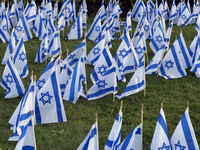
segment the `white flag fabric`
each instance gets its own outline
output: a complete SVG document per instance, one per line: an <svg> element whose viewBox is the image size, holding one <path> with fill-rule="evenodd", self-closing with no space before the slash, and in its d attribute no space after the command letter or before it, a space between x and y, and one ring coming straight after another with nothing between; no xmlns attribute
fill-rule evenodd
<svg viewBox="0 0 200 150"><path fill-rule="evenodd" d="M20 40L15 48L13 60L13 64L15 65L17 71L21 78L23 78L27 77L29 70L28 72L28 67L26 53L24 43L23 38L22 36L21 40Z"/></svg>
<svg viewBox="0 0 200 150"><path fill-rule="evenodd" d="M170 13L168 5L167 0L165 0L164 8L165 10L164 9L165 16L165 20L168 20L170 16Z"/></svg>
<svg viewBox="0 0 200 150"><path fill-rule="evenodd" d="M159 149L157 150L163 149L172 150L171 147L170 140L169 138L167 126L164 112L162 108L161 107L160 112L156 125L150 148L150 150L154 150Z"/></svg>
<svg viewBox="0 0 200 150"><path fill-rule="evenodd" d="M170 13L169 23L170 21L170 23L176 18L177 14L175 1L173 1Z"/></svg>
<svg viewBox="0 0 200 150"><path fill-rule="evenodd" d="M145 13L145 6L142 0L137 0L132 10L131 15L131 19L136 22L138 22L142 16L144 10Z"/></svg>
<svg viewBox="0 0 200 150"><path fill-rule="evenodd" d="M19 0L19 2L17 6L18 8L19 18L21 18L21 16L24 10L23 1L21 0Z"/></svg>
<svg viewBox="0 0 200 150"><path fill-rule="evenodd" d="M128 134L128 135L120 145L117 149L118 150L142 150L142 124L139 125Z"/></svg>
<svg viewBox="0 0 200 150"><path fill-rule="evenodd" d="M188 49L188 51L190 55L191 57L192 55L192 64L194 64L194 62L198 59L199 55L198 57L199 45L199 32L198 32L190 45Z"/></svg>
<svg viewBox="0 0 200 150"><path fill-rule="evenodd" d="M148 0L146 4L146 17L148 21L149 22L150 22L153 11L154 7L154 2L153 4L152 0Z"/></svg>
<svg viewBox="0 0 200 150"><path fill-rule="evenodd" d="M159 70L159 75L164 77L165 79L178 78L188 75L187 74L185 70L186 68L191 67L192 61L192 57L190 56L184 40L182 33L181 33L177 40L174 42L170 49L165 56L161 63L160 72Z"/></svg>
<svg viewBox="0 0 200 150"><path fill-rule="evenodd" d="M99 150L98 134L98 130L97 123L96 121L92 126L89 132L85 138L82 142L77 149L78 150Z"/></svg>
<svg viewBox="0 0 200 150"><path fill-rule="evenodd" d="M191 149L195 150L199 150L199 147L196 138L195 133L193 128L192 123L190 119L189 112L188 108L187 108L181 119L176 128L171 138L171 141L172 149L178 149L176 148L189 150Z"/></svg>
<svg viewBox="0 0 200 150"><path fill-rule="evenodd" d="M58 15L58 5L57 1L56 1L53 7L52 18L54 20L56 20Z"/></svg>
<svg viewBox="0 0 200 150"><path fill-rule="evenodd" d="M173 25L173 20L169 25L169 26L167 30L164 38L165 45L165 49L166 51L168 47L169 47L171 36Z"/></svg>
<svg viewBox="0 0 200 150"><path fill-rule="evenodd" d="M179 18L178 23L177 21L177 26L185 26L189 24L192 18L191 19L191 15L189 11L187 6L185 5L183 9L180 17Z"/></svg>
<svg viewBox="0 0 200 150"><path fill-rule="evenodd" d="M65 91L63 98L65 100L69 101L73 103L77 103L76 102L81 95L83 97L86 98L86 96L83 89L82 85L82 81L86 82L85 71L85 69L83 57L81 57L75 67L74 70L71 75L67 85Z"/></svg>
<svg viewBox="0 0 200 150"><path fill-rule="evenodd" d="M193 11L191 15L192 19L190 23L193 24L194 24L198 21L197 20L199 13L199 4L198 0L196 5L194 0L193 5Z"/></svg>
<svg viewBox="0 0 200 150"><path fill-rule="evenodd" d="M0 25L0 37L3 42L4 43L5 43L9 42L10 38L10 30L9 32L10 26L10 22L8 17L6 13L1 24Z"/></svg>
<svg viewBox="0 0 200 150"><path fill-rule="evenodd" d="M48 55L49 57L52 53L54 58L58 56L60 51L61 51L61 46L60 37L58 31L55 31L52 35L50 39L49 40L49 44L48 48L49 47L48 51Z"/></svg>
<svg viewBox="0 0 200 150"><path fill-rule="evenodd" d="M122 118L123 114L121 110L120 110L118 114L117 118L116 118L111 130L105 146L104 149L107 150L113 150L118 149L116 148L120 145L121 137L121 132L122 122Z"/></svg>
<svg viewBox="0 0 200 150"><path fill-rule="evenodd" d="M11 26L12 28L17 25L17 24L19 20L19 15L17 5L17 0L14 0L9 14L9 18L11 23Z"/></svg>
<svg viewBox="0 0 200 150"><path fill-rule="evenodd" d="M35 98L35 114L36 124L42 124L49 123L62 122L67 121L66 117L63 103L58 79L56 72L54 71L41 89L40 89Z"/></svg>
<svg viewBox="0 0 200 150"><path fill-rule="evenodd" d="M36 17L33 29L34 34L35 32L36 37L40 37L38 38L42 39L46 31L44 30L46 30L44 25L43 20L40 13L38 13L37 17Z"/></svg>
<svg viewBox="0 0 200 150"><path fill-rule="evenodd" d="M112 93L114 94L115 93L116 95L117 91L116 68L113 64L99 79L88 91L88 100L91 100L98 99Z"/></svg>
<svg viewBox="0 0 200 150"><path fill-rule="evenodd" d="M24 86L18 73L13 63L13 59L12 61L10 57L9 57L7 61L7 63L4 69L0 85L6 90L8 91L5 94L4 98L12 98L17 97L23 94L24 94L25 90Z"/></svg>
<svg viewBox="0 0 200 150"><path fill-rule="evenodd" d="M122 94L116 95L117 98L120 99L127 96L134 94L142 90L146 87L145 75L144 68L144 58L143 56L139 66L135 72L127 85Z"/></svg>
<svg viewBox="0 0 200 150"><path fill-rule="evenodd" d="M17 24L17 25L14 32L14 36L19 40L22 38L22 34L24 31L24 35L23 37L24 41L28 41L28 40L32 39L32 35L30 30L29 27L28 23L27 22L26 18L24 14L22 14L21 18Z"/></svg>
<svg viewBox="0 0 200 150"><path fill-rule="evenodd" d="M60 30L58 31L64 30L64 25L65 27L64 20L64 15L62 15L59 19L56 26L56 29Z"/></svg>
<svg viewBox="0 0 200 150"><path fill-rule="evenodd" d="M33 28L37 13L37 7L35 1L31 1L31 4L29 9L30 9L27 17L27 21L29 29L32 29Z"/></svg>

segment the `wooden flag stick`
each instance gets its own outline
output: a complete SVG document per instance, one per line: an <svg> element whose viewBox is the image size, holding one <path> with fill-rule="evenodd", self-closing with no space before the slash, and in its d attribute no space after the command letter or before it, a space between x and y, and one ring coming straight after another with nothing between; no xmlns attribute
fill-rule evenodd
<svg viewBox="0 0 200 150"><path fill-rule="evenodd" d="M163 103L161 103L161 107L163 110Z"/></svg>
<svg viewBox="0 0 200 150"><path fill-rule="evenodd" d="M117 74L118 66L117 68L118 64L118 56L117 54L116 67L116 68L114 80L114 85L113 98L113 103L115 100L115 91L117 76L116 78Z"/></svg>
<svg viewBox="0 0 200 150"><path fill-rule="evenodd" d="M143 149L143 103L141 106L141 146L142 148L140 149Z"/></svg>
<svg viewBox="0 0 200 150"><path fill-rule="evenodd" d="M33 137L35 150L37 150L36 143L35 135L34 126L34 118L32 110L30 111L32 124L33 133Z"/></svg>
<svg viewBox="0 0 200 150"><path fill-rule="evenodd" d="M123 100L121 100L120 107L120 111L122 112Z"/></svg>
<svg viewBox="0 0 200 150"><path fill-rule="evenodd" d="M189 111L189 102L187 102L187 103L188 113Z"/></svg>
<svg viewBox="0 0 200 150"><path fill-rule="evenodd" d="M146 96L146 83L145 70L145 51L144 53L144 96Z"/></svg>
<svg viewBox="0 0 200 150"><path fill-rule="evenodd" d="M96 150L99 150L99 140L98 135L99 137L98 132L98 119L97 112L95 116L96 118L96 124L97 132L96 130L97 134L97 141L98 149Z"/></svg>
<svg viewBox="0 0 200 150"><path fill-rule="evenodd" d="M85 78L85 84L86 96L86 98L88 94L87 93L87 81L86 72L85 65L84 52L84 48L82 48L83 58L84 66Z"/></svg>

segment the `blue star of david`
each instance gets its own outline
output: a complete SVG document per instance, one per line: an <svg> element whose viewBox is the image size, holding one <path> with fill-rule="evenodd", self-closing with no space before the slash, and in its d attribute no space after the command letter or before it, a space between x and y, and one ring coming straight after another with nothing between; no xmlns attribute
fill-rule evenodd
<svg viewBox="0 0 200 150"><path fill-rule="evenodd" d="M18 25L15 30L18 32L22 31L23 27L22 27L19 25Z"/></svg>
<svg viewBox="0 0 200 150"><path fill-rule="evenodd" d="M98 32L100 31L100 26L99 25L95 27L95 31Z"/></svg>
<svg viewBox="0 0 200 150"><path fill-rule="evenodd" d="M7 26L5 25L3 26L2 26L4 31L7 31Z"/></svg>
<svg viewBox="0 0 200 150"><path fill-rule="evenodd" d="M107 67L103 65L100 67L98 67L99 71L97 72L100 73L102 76L106 71L106 69Z"/></svg>
<svg viewBox="0 0 200 150"><path fill-rule="evenodd" d="M104 87L109 84L105 83L105 80L101 81L100 79L96 84L98 85L98 88L106 88Z"/></svg>
<svg viewBox="0 0 200 150"><path fill-rule="evenodd" d="M75 59L72 57L75 57L75 54L70 54L68 57L68 59Z"/></svg>
<svg viewBox="0 0 200 150"><path fill-rule="evenodd" d="M122 72L124 67L122 62L119 68L118 67L119 72Z"/></svg>
<svg viewBox="0 0 200 150"><path fill-rule="evenodd" d="M156 36L156 41L160 42L158 43L162 42L162 38L161 35L157 35L159 36Z"/></svg>
<svg viewBox="0 0 200 150"><path fill-rule="evenodd" d="M144 28L145 32L146 31L150 30L149 26L145 25Z"/></svg>
<svg viewBox="0 0 200 150"><path fill-rule="evenodd" d="M95 47L92 53L94 53L94 55L99 54L99 53L101 49L99 47Z"/></svg>
<svg viewBox="0 0 200 150"><path fill-rule="evenodd" d="M143 53L143 48L140 46L136 48L136 51L138 55L141 53Z"/></svg>
<svg viewBox="0 0 200 150"><path fill-rule="evenodd" d="M75 29L76 25L74 24L72 27L72 29Z"/></svg>
<svg viewBox="0 0 200 150"><path fill-rule="evenodd" d="M68 13L70 13L71 9L69 7L68 9Z"/></svg>
<svg viewBox="0 0 200 150"><path fill-rule="evenodd" d="M48 91L44 94L45 93L41 93L41 98L39 100L43 102L43 106L44 105L47 103L51 104L51 101L50 100L54 97L50 95L49 96L49 91Z"/></svg>
<svg viewBox="0 0 200 150"><path fill-rule="evenodd" d="M178 146L180 149L180 150L184 150L186 147L181 145L180 143L180 139L177 143L176 145L175 143L175 150L177 149Z"/></svg>
<svg viewBox="0 0 200 150"><path fill-rule="evenodd" d="M26 61L26 55L23 51L22 53L18 55L20 56L19 60L22 60L22 63L25 59Z"/></svg>
<svg viewBox="0 0 200 150"><path fill-rule="evenodd" d="M10 74L9 72L7 76L5 76L6 78L6 82L10 83L10 85L13 81L14 83L13 78Z"/></svg>
<svg viewBox="0 0 200 150"><path fill-rule="evenodd" d="M185 20L187 18L185 14L183 16L182 14L182 19Z"/></svg>
<svg viewBox="0 0 200 150"><path fill-rule="evenodd" d="M165 142L164 141L162 147L159 147L158 150L169 150L170 148L170 146L166 146Z"/></svg>
<svg viewBox="0 0 200 150"><path fill-rule="evenodd" d="M153 11L151 8L149 13L151 13L149 14L153 13Z"/></svg>
<svg viewBox="0 0 200 150"><path fill-rule="evenodd" d="M169 61L165 61L165 63L166 63L164 67L167 67L167 69L172 68L173 68L174 61L173 63L170 59Z"/></svg>
<svg viewBox="0 0 200 150"><path fill-rule="evenodd" d="M37 84L35 85L40 89L41 89L45 83L45 79L41 79L43 80L38 80Z"/></svg>
<svg viewBox="0 0 200 150"><path fill-rule="evenodd" d="M113 32L115 32L115 28L113 26L111 30Z"/></svg>
<svg viewBox="0 0 200 150"><path fill-rule="evenodd" d="M125 49L125 47L123 50L119 50L120 54L119 52L119 56L122 56L124 59L128 54L128 53Z"/></svg>

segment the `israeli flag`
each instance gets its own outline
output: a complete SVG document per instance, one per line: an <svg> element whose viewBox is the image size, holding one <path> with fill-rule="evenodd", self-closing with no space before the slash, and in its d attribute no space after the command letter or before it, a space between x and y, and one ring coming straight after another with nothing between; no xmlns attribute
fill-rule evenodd
<svg viewBox="0 0 200 150"><path fill-rule="evenodd" d="M3 42L4 43L5 43L9 42L10 38L10 30L9 32L10 26L10 22L8 17L6 13L1 24L0 25L0 37Z"/></svg>
<svg viewBox="0 0 200 150"><path fill-rule="evenodd" d="M170 23L176 18L177 14L175 1L173 1L170 13L169 22Z"/></svg>
<svg viewBox="0 0 200 150"><path fill-rule="evenodd" d="M164 8L164 4L163 0L162 0L158 8L158 14L160 18L163 14L165 9Z"/></svg>
<svg viewBox="0 0 200 150"><path fill-rule="evenodd" d="M134 6L131 13L131 19L136 22L138 22L142 16L144 12L145 13L146 13L145 6L142 0L137 0L137 1Z"/></svg>
<svg viewBox="0 0 200 150"><path fill-rule="evenodd" d="M14 52L13 63L15 66L17 71L21 78L23 78L27 77L28 73L28 67L26 53L23 40L23 36L20 41L18 43Z"/></svg>
<svg viewBox="0 0 200 150"><path fill-rule="evenodd" d="M161 20L160 20L156 29L151 40L150 44L149 44L153 52L156 54L157 50L158 52L164 44L164 33L162 25Z"/></svg>
<svg viewBox="0 0 200 150"><path fill-rule="evenodd" d="M199 55L198 57L199 45L199 32L198 32L190 45L190 47L188 49L190 56L192 56L192 63L193 65L195 61L198 60L198 59Z"/></svg>
<svg viewBox="0 0 200 150"><path fill-rule="evenodd" d="M73 0L72 9L72 14L71 21L74 22L76 21L76 13L75 0Z"/></svg>
<svg viewBox="0 0 200 150"><path fill-rule="evenodd" d="M51 0L49 0L45 7L46 9L46 13L47 21L49 18L49 16L52 16L52 5Z"/></svg>
<svg viewBox="0 0 200 150"><path fill-rule="evenodd" d="M35 1L31 1L31 4L29 10L30 8L29 13L27 17L27 21L29 26L29 29L32 29L34 25L37 14L37 7Z"/></svg>
<svg viewBox="0 0 200 150"><path fill-rule="evenodd" d="M48 55L49 57L52 53L53 54L53 58L57 57L58 56L60 51L61 51L61 46L60 37L58 31L55 31L52 36L49 40L49 46Z"/></svg>
<svg viewBox="0 0 200 150"><path fill-rule="evenodd" d="M196 138L195 133L193 128L192 123L190 119L189 112L188 108L187 108L181 119L176 128L171 138L171 144L173 149L177 149L178 148L182 149L195 150L199 150L199 147Z"/></svg>
<svg viewBox="0 0 200 150"><path fill-rule="evenodd" d="M83 57L81 57L75 67L74 70L71 75L67 85L65 91L63 98L63 99L73 103L77 103L76 102L81 95L83 97L86 98L86 96L83 89L82 85L82 81L86 82L85 71L85 69Z"/></svg>
<svg viewBox="0 0 200 150"><path fill-rule="evenodd" d="M57 1L56 1L53 7L52 15L52 19L55 20L57 19L58 13L58 5Z"/></svg>
<svg viewBox="0 0 200 150"><path fill-rule="evenodd" d="M109 50L107 45L106 45L102 52L102 53L99 58L91 74L90 73L90 77L93 83L97 82L99 79L107 70L108 69L111 67L114 61L114 60Z"/></svg>
<svg viewBox="0 0 200 150"><path fill-rule="evenodd" d="M195 74L199 79L200 77L200 60L196 60L198 61L195 61L191 69L189 70L194 73L195 73ZM199 50L200 52L200 49Z"/></svg>
<svg viewBox="0 0 200 150"><path fill-rule="evenodd" d="M150 150L154 150L159 149L157 150L163 149L172 150L171 145L169 138L167 126L164 112L162 108L161 107L160 112L156 125L156 129L155 127L154 133L151 144L150 149Z"/></svg>
<svg viewBox="0 0 200 150"><path fill-rule="evenodd" d="M45 84L53 72L55 71L53 59L48 63L48 64L42 74L39 78L36 84L36 93L38 93L38 92Z"/></svg>
<svg viewBox="0 0 200 150"><path fill-rule="evenodd" d="M40 13L38 13L37 18L36 16L35 23L33 29L34 34L35 32L35 36L40 38L41 39L42 39L46 31L44 30L46 30L44 25L43 20Z"/></svg>
<svg viewBox="0 0 200 150"><path fill-rule="evenodd" d="M121 138L121 132L122 122L122 118L123 114L121 110L120 110L118 114L117 118L116 118L111 130L105 146L104 149L107 150L113 150L117 149L120 144Z"/></svg>
<svg viewBox="0 0 200 150"><path fill-rule="evenodd" d="M200 31L200 15L199 13L196 21L195 31L196 29L198 33L199 31L200 33L199 29Z"/></svg>
<svg viewBox="0 0 200 150"><path fill-rule="evenodd" d="M68 61L66 61L66 62L62 69L61 73L59 77L59 82L61 91L61 95L64 95L65 90L71 75L73 71L73 69L68 63Z"/></svg>
<svg viewBox="0 0 200 150"><path fill-rule="evenodd" d="M165 45L165 49L166 51L168 47L169 47L171 36L173 25L173 20L169 25L169 26L167 30L164 38Z"/></svg>
<svg viewBox="0 0 200 150"><path fill-rule="evenodd" d="M153 13L154 6L154 2L153 4L152 0L148 0L146 4L146 17L148 21L149 22L150 22L152 13Z"/></svg>
<svg viewBox="0 0 200 150"><path fill-rule="evenodd" d="M26 19L24 14L22 14L22 16L18 23L17 24L16 29L15 27L14 35L17 40L20 40L22 37L23 31L24 33L23 40L26 41L30 40L31 38L32 40L32 35L30 30L29 27L29 26Z"/></svg>
<svg viewBox="0 0 200 150"><path fill-rule="evenodd" d="M21 17L21 16L24 10L24 8L22 0L19 0L19 3L17 4L19 16L20 19Z"/></svg>
<svg viewBox="0 0 200 150"><path fill-rule="evenodd" d="M11 141L18 141L21 134L21 130L19 130L22 125L23 127L27 125L29 121L29 118L23 116L28 116L30 112L30 111L34 111L34 97L35 87L34 89L35 82L33 80L33 76L31 76L31 78L29 86L21 100L11 117L9 121L10 126L14 133L8 140Z"/></svg>
<svg viewBox="0 0 200 150"><path fill-rule="evenodd" d="M24 94L25 90L24 86L18 73L13 63L13 60L9 57L7 61L7 63L4 69L3 74L2 76L0 85L6 90L8 91L5 94L4 98L12 98L17 97L23 94Z"/></svg>
<svg viewBox="0 0 200 150"><path fill-rule="evenodd" d="M185 70L186 68L191 67L192 61L192 57L190 56L184 40L182 33L181 33L177 40L174 42L170 49L165 56L161 63L160 72L159 70L159 75L164 77L165 79L178 78L188 75L187 74Z"/></svg>
<svg viewBox="0 0 200 150"><path fill-rule="evenodd" d="M64 25L65 27L64 20L64 15L62 15L59 19L56 26L56 29L60 30L58 31L64 30Z"/></svg>
<svg viewBox="0 0 200 150"><path fill-rule="evenodd" d="M162 49L157 52L154 56L150 62L147 66L145 70L145 74L153 74L157 73L161 64L161 63L164 53L165 49L164 51L164 47L162 47Z"/></svg>
<svg viewBox="0 0 200 150"><path fill-rule="evenodd" d="M88 91L88 100L93 100L98 99L105 96L109 94L115 93L116 95L117 91L116 68L113 64L99 79Z"/></svg>
<svg viewBox="0 0 200 150"><path fill-rule="evenodd" d="M9 14L9 17L11 24L12 29L15 25L16 27L19 20L19 15L17 5L17 0L14 0Z"/></svg>
<svg viewBox="0 0 200 150"><path fill-rule="evenodd" d="M42 2L40 6L40 13L44 8L45 10L45 7L47 3L47 1L46 0L42 0Z"/></svg>
<svg viewBox="0 0 200 150"><path fill-rule="evenodd" d="M71 28L67 36L66 40L70 40L79 39L83 36L82 23L82 11L77 18L76 21Z"/></svg>
<svg viewBox="0 0 200 150"><path fill-rule="evenodd" d="M13 33L14 29L15 28L13 28L10 40L9 41L7 48L1 63L3 65L4 63L5 65L10 55L11 53L12 55L12 52L15 48L15 38L13 36L14 31Z"/></svg>
<svg viewBox="0 0 200 150"><path fill-rule="evenodd" d="M95 66L97 61L98 61L99 58L105 46L105 33L101 38L90 51L88 55L87 56L87 60L86 58L87 63L92 65Z"/></svg>
<svg viewBox="0 0 200 150"><path fill-rule="evenodd" d="M25 8L24 11L24 13L27 19L30 9L30 6L28 0Z"/></svg>
<svg viewBox="0 0 200 150"><path fill-rule="evenodd" d="M142 150L142 124L139 125L128 134L128 135L120 145L117 149L118 150Z"/></svg>
<svg viewBox="0 0 200 150"><path fill-rule="evenodd" d="M193 11L191 15L192 19L190 23L193 24L194 24L198 21L197 20L199 13L199 3L197 0L197 5L195 5L195 1L194 0Z"/></svg>
<svg viewBox="0 0 200 150"><path fill-rule="evenodd" d="M102 1L101 5L98 11L99 13L100 11L101 20L103 21L106 17L106 12L104 4L104 1Z"/></svg>
<svg viewBox="0 0 200 150"><path fill-rule="evenodd" d="M91 40L97 42L99 37L99 35L101 32L101 18L99 13L96 18L93 22L89 30L87 31L86 36L87 37Z"/></svg>
<svg viewBox="0 0 200 150"><path fill-rule="evenodd" d="M56 32L56 27L54 25L53 19L50 17L47 23L48 29L48 39L51 39L53 37L55 30Z"/></svg>
<svg viewBox="0 0 200 150"><path fill-rule="evenodd" d="M165 0L164 8L165 10L164 9L165 16L165 20L168 20L170 16L170 13L168 5L167 0Z"/></svg>
<svg viewBox="0 0 200 150"><path fill-rule="evenodd" d="M34 61L38 63L43 63L47 58L49 48L48 39L47 33L45 33L42 40L39 48Z"/></svg>
<svg viewBox="0 0 200 150"><path fill-rule="evenodd" d="M190 14L191 14L190 2L188 0L187 2L187 7Z"/></svg>
<svg viewBox="0 0 200 150"><path fill-rule="evenodd" d="M187 6L184 6L183 11L182 9L181 17L180 15L179 19L177 23L177 26L185 26L189 24L192 18L191 19L191 15L189 11Z"/></svg>
<svg viewBox="0 0 200 150"><path fill-rule="evenodd" d="M146 85L145 80L144 64L144 58L143 56L139 66L132 77L124 90L122 94L116 95L117 98L120 99L127 96L134 94L144 89Z"/></svg>
<svg viewBox="0 0 200 150"><path fill-rule="evenodd" d="M6 10L4 1L2 1L0 5L0 25L6 13Z"/></svg>
<svg viewBox="0 0 200 150"><path fill-rule="evenodd" d="M92 126L89 132L85 138L82 142L77 149L78 150L99 150L99 146L98 135L98 126L96 121Z"/></svg>
<svg viewBox="0 0 200 150"><path fill-rule="evenodd" d="M19 136L19 140L15 148L15 150L29 149L34 150L36 149L35 140L34 126L33 128L34 125L31 119L30 119L28 124L23 128L22 129L22 133L20 137ZM29 114L30 116L30 113Z"/></svg>
<svg viewBox="0 0 200 150"><path fill-rule="evenodd" d="M67 121L64 108L63 102L62 100L60 88L57 75L55 71L54 71L41 89L40 89L35 98L35 114L36 124L42 124L49 123L62 122Z"/></svg>

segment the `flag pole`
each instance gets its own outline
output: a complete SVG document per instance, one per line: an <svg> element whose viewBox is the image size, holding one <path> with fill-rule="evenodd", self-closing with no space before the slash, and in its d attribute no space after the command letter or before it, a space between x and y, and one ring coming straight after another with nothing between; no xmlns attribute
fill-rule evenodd
<svg viewBox="0 0 200 150"><path fill-rule="evenodd" d="M87 31L87 18L88 20L87 14L86 5L85 7L86 19L86 33Z"/></svg>
<svg viewBox="0 0 200 150"><path fill-rule="evenodd" d="M48 25L47 27L47 43L48 41ZM46 65L47 63L47 52L46 54Z"/></svg>
<svg viewBox="0 0 200 150"><path fill-rule="evenodd" d="M99 144L98 131L98 119L97 112L95 116L96 118L96 124L97 132L96 130L97 134L97 143L98 149L96 150L99 150Z"/></svg>
<svg viewBox="0 0 200 150"><path fill-rule="evenodd" d="M145 70L145 52L143 53L144 55L144 96L146 96L146 83Z"/></svg>
<svg viewBox="0 0 200 150"><path fill-rule="evenodd" d="M67 73L68 63L68 59L69 49L67 49L67 54L66 67L66 71Z"/></svg>
<svg viewBox="0 0 200 150"><path fill-rule="evenodd" d="M36 75L34 75L34 93L33 104L34 104L33 108L35 108L35 102L36 90ZM35 113L33 115L35 120ZM33 75L33 70L32 73Z"/></svg>
<svg viewBox="0 0 200 150"><path fill-rule="evenodd" d="M30 111L32 124L33 132L33 137L35 150L37 150L36 143L35 134L34 127L34 123L33 114L32 110Z"/></svg>
<svg viewBox="0 0 200 150"><path fill-rule="evenodd" d="M116 67L116 68L114 80L114 86L113 99L113 103L115 100L115 89L117 77L116 78L117 74L117 72L118 66L117 68L118 64L118 56L117 54Z"/></svg>
<svg viewBox="0 0 200 150"><path fill-rule="evenodd" d="M84 67L85 77L85 84L86 96L86 98L88 94L87 93L87 84L86 71L85 66L84 53L84 48L82 48L83 56Z"/></svg>
<svg viewBox="0 0 200 150"><path fill-rule="evenodd" d="M142 103L141 108L141 150L143 149L143 107L144 107Z"/></svg>
<svg viewBox="0 0 200 150"><path fill-rule="evenodd" d="M189 112L189 102L187 102L188 114Z"/></svg>

